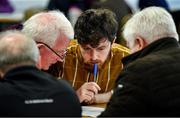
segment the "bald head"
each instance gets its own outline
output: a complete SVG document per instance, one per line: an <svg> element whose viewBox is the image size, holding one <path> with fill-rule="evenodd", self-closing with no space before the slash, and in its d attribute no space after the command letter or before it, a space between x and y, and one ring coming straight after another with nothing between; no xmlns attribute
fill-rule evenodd
<svg viewBox="0 0 180 118"><path fill-rule="evenodd" d="M18 31L5 31L7 32L2 32L0 35L0 69L5 71L6 69L7 71L8 67L16 65L19 65L23 63L29 63L36 64L38 61L39 56L39 52L35 42L34 41L34 40L28 37L22 33Z"/></svg>

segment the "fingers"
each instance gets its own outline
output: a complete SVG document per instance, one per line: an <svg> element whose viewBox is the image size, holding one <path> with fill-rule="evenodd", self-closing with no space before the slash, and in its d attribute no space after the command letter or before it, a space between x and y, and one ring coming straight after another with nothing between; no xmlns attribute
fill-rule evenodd
<svg viewBox="0 0 180 118"><path fill-rule="evenodd" d="M92 92L87 91L84 95L84 100L85 102L88 101L92 101L90 100L94 97L94 93Z"/></svg>
<svg viewBox="0 0 180 118"><path fill-rule="evenodd" d="M101 89L97 83L93 82L88 82L84 84L83 83L82 88L92 92L95 94L97 94L100 89L101 91Z"/></svg>
<svg viewBox="0 0 180 118"><path fill-rule="evenodd" d="M87 89L90 91L94 92L94 94L97 94L99 90L100 92L101 89L97 83L93 82L89 82L84 84L85 85L86 84Z"/></svg>
<svg viewBox="0 0 180 118"><path fill-rule="evenodd" d="M76 91L78 97L80 101L81 102L82 102L86 100L86 101L90 101L94 96L94 92L88 90L83 88L81 88Z"/></svg>
<svg viewBox="0 0 180 118"><path fill-rule="evenodd" d="M90 101L94 98L95 94L98 94L98 91L102 89L98 86L100 85L98 85L94 82L88 82L84 84L76 91L78 97L80 101L81 102L85 101L86 102Z"/></svg>

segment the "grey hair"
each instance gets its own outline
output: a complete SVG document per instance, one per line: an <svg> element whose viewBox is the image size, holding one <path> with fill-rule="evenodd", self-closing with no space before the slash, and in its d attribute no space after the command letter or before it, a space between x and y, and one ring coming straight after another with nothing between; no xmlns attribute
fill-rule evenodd
<svg viewBox="0 0 180 118"><path fill-rule="evenodd" d="M135 40L137 36L144 38L148 44L152 42L161 38L168 37L172 37L178 40L179 40L178 33L177 33L175 24L171 15L164 9L160 7L148 7L137 13L129 20L127 22L124 27L124 29L123 34L126 41L129 42L130 45L134 45Z"/></svg>
<svg viewBox="0 0 180 118"><path fill-rule="evenodd" d="M7 69L7 67L14 65L18 65L22 63L26 63L30 62L35 65L36 64L38 63L39 55L39 51L37 46L34 40L29 37L28 37L21 32L19 31L13 30L9 30L11 31L8 31L0 33L0 69L2 70Z"/></svg>
<svg viewBox="0 0 180 118"><path fill-rule="evenodd" d="M70 39L73 39L74 37L74 31L72 26L68 19L65 16L62 12L53 10L55 11L41 12L36 14L29 18L28 20L24 22L22 32L23 32L32 37L35 41L40 42L41 42L45 43L51 47L53 47L55 43L55 42L60 36L64 34L66 37ZM61 34L62 32L63 34Z"/></svg>

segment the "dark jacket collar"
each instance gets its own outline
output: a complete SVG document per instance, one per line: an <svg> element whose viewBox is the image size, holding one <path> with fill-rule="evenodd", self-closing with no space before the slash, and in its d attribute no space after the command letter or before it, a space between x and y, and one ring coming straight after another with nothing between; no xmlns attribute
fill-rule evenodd
<svg viewBox="0 0 180 118"><path fill-rule="evenodd" d="M35 71L39 72L38 68L37 68L34 66L18 66L20 67L16 67L10 70L5 74L3 78L6 79L10 79L12 76L14 79L14 76L18 76L23 74L25 76L31 75L32 70L34 72Z"/></svg>
<svg viewBox="0 0 180 118"><path fill-rule="evenodd" d="M133 61L134 61L139 58L141 58L151 53L152 53L162 50L166 50L164 49L179 47L179 45L176 39L175 38L167 37L168 38L163 38L156 41L148 45L148 46L141 50L130 55L125 57L125 58L122 59L122 64L123 62L124 66L128 64Z"/></svg>

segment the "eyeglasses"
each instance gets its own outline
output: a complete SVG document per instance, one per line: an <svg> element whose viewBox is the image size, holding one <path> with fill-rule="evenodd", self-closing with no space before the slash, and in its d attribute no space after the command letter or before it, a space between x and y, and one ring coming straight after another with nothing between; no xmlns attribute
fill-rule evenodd
<svg viewBox="0 0 180 118"><path fill-rule="evenodd" d="M67 49L62 50L57 52L48 45L42 42L35 42L38 43L45 45L48 49L49 49L57 56L62 60L60 61L63 61L66 55L67 51Z"/></svg>

